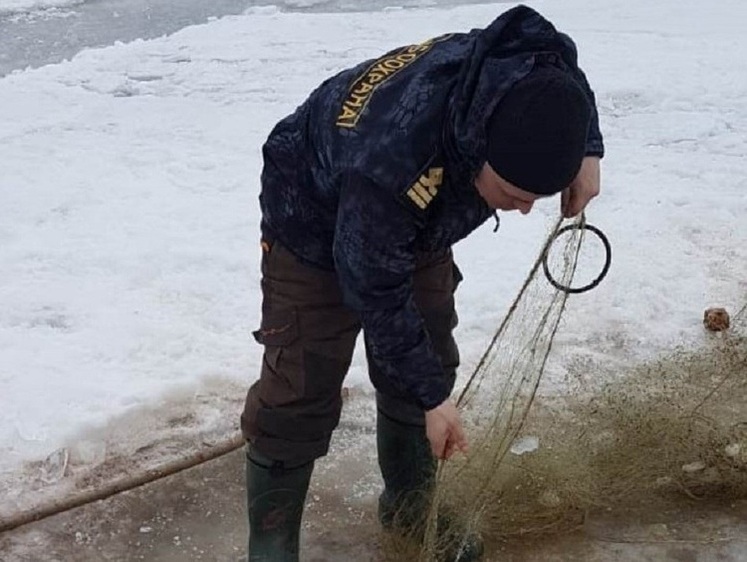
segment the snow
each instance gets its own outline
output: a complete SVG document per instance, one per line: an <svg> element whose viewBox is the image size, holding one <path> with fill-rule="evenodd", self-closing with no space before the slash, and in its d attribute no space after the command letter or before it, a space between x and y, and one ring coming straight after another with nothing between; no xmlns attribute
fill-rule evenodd
<svg viewBox="0 0 747 562"><path fill-rule="evenodd" d="M0 80L0 482L9 482L65 445L82 464L101 458L100 443L113 433L139 446L184 429L162 421L178 414L196 416L189 429L235 431L244 390L257 376L262 349L250 338L259 321L258 183L261 145L273 124L296 107L319 81L346 67L398 45L414 43L442 33L487 25L506 5L477 5L448 9L404 9L371 13L291 14L265 8L187 28L168 37L84 51L69 62L11 74ZM605 231L614 247L611 273L596 291L573 298L557 340L544 393L564 393L563 374L573 361L584 357L606 365L629 365L660 354L675 345L699 346L706 338L701 323L703 308L716 305L738 311L747 295L747 73L745 68L747 4L726 0L705 7L701 2L616 0L599 4L570 0L532 3L578 42L582 65L596 91L608 153L603 163L603 194L589 207L588 220ZM476 363L524 278L558 206L557 200L543 203L528 217L504 214L498 235L489 223L455 248L465 279L457 295L461 323L457 331L465 373ZM369 389L363 356L359 348L346 384ZM35 2L0 0L0 10L36 6ZM0 484L0 512L6 497Z"/></svg>
<svg viewBox="0 0 747 562"><path fill-rule="evenodd" d="M82 3L86 0L0 0L0 15L34 11L55 8L64 8L74 6Z"/></svg>
<svg viewBox="0 0 747 562"><path fill-rule="evenodd" d="M510 449L511 453L518 456L536 451L539 447L539 439L534 436L527 436L516 439Z"/></svg>

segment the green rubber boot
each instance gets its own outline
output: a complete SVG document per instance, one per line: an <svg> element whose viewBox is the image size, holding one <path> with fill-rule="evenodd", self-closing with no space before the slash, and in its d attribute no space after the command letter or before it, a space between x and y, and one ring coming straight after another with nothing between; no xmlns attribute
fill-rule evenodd
<svg viewBox="0 0 747 562"><path fill-rule="evenodd" d="M251 449L247 452L246 471L246 483L249 526L248 562L299 562L299 535L304 505L314 465L313 461L300 467L286 468L280 463L274 462Z"/></svg>
<svg viewBox="0 0 747 562"><path fill-rule="evenodd" d="M377 439L378 459L385 487L379 498L378 515L383 528L423 541L426 521L430 507L430 496L434 486L437 462L433 455L423 426L402 424L377 411ZM481 559L484 549L483 542L478 535L469 532L466 537L447 548L441 562L473 562ZM448 537L454 537L458 529L453 519L446 515L439 514L437 522L439 536L450 542Z"/></svg>
<svg viewBox="0 0 747 562"><path fill-rule="evenodd" d="M379 519L382 525L388 529L403 527L408 528L422 523L428 512L430 493L433 487L437 464L425 434L425 427L399 423L378 411L377 416L377 440L378 460L385 487L379 498Z"/></svg>

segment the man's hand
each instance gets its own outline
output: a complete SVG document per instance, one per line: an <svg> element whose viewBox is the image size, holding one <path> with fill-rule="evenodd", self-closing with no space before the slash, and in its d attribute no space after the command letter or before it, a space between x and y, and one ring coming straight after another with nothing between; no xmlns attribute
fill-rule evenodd
<svg viewBox="0 0 747 562"><path fill-rule="evenodd" d="M468 445L457 408L451 400L446 400L439 406L430 410L425 413L426 427L426 433L431 445L433 453L438 459L447 460L458 450L466 454L468 450Z"/></svg>
<svg viewBox="0 0 747 562"><path fill-rule="evenodd" d="M595 156L588 156L583 159L581 167L578 174L569 187L562 192L561 201L561 210L564 217L569 218L576 216L584 210L591 199L597 196L600 191L600 158Z"/></svg>

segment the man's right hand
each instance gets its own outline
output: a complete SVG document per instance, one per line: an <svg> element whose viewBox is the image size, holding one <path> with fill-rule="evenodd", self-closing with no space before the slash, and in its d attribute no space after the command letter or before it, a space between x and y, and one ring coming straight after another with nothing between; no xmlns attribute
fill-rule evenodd
<svg viewBox="0 0 747 562"><path fill-rule="evenodd" d="M444 460L448 459L458 450L465 454L468 452L468 444L457 408L451 400L446 400L441 405L425 412L426 431L433 453L439 459Z"/></svg>
<svg viewBox="0 0 747 562"><path fill-rule="evenodd" d="M561 210L565 218L570 218L575 216L582 212L593 198L599 195L600 191L600 158L596 156L588 156L583 159L581 167L576 177L569 187L562 192L561 201Z"/></svg>

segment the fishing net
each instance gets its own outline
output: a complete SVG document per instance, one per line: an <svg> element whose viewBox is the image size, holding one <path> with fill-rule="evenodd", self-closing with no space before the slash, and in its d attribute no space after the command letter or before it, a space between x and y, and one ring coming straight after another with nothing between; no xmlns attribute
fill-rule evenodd
<svg viewBox="0 0 747 562"><path fill-rule="evenodd" d="M747 498L747 339L740 334L747 326L747 305L733 318L731 331L711 336L701 350L676 349L662 359L625 372L603 372L603 367L586 364L584 370L597 370L598 379L611 381L587 397L567 396L534 401L569 295L551 286L542 274L543 259L558 285L570 287L585 265L581 257L587 234L582 218L566 229L560 219L553 227L517 297L457 400L470 438L471 454L440 464L429 513L423 514L425 534L408 540L390 537L384 548L387 560L451 561L476 533L483 537L489 554L510 538L543 535L578 529L598 510L648 504L654 509L686 499Z"/></svg>

